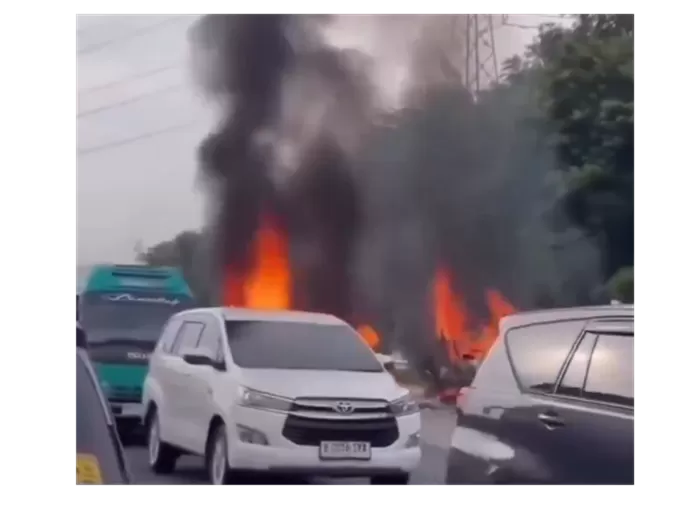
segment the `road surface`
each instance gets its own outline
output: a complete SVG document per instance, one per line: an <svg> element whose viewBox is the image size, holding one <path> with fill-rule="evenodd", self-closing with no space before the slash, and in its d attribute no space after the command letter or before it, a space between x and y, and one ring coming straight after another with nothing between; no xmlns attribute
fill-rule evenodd
<svg viewBox="0 0 700 509"><path fill-rule="evenodd" d="M447 453L455 420L453 413L449 410L423 410L422 415L422 448L423 454L421 464L411 477L411 484L444 484L444 478ZM203 460L195 457L181 457L174 472L166 476L153 474L148 468L147 451L144 447L132 446L126 449L130 470L136 484L162 485L167 484L207 484ZM315 478L304 482L312 484L367 484L367 479L327 479ZM304 481L278 478L268 480L267 483L293 483L297 484Z"/></svg>

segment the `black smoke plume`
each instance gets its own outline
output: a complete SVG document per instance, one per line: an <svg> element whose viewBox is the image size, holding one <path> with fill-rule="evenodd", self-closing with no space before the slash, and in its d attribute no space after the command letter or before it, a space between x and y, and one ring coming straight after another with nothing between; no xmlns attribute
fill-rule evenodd
<svg viewBox="0 0 700 509"><path fill-rule="evenodd" d="M296 307L303 309L333 313L355 324L371 322L387 345L400 348L414 366L435 375L446 360L434 334L431 286L437 265L450 268L466 304L476 321L489 317L484 295L487 288L501 289L518 308L537 307L547 298L564 304L580 282L597 278L587 242L569 243L565 257L558 253L544 217L556 197L556 186L546 176L553 163L538 150L536 140L501 139L513 121L505 110L500 119L489 118L461 87L451 87L452 74L445 60L432 58L442 43L449 17L429 16L373 18L366 23L385 24L386 48L411 29L418 39L404 42L404 49L413 60L402 111L390 115L380 107L376 57L328 45L323 33L335 17L268 15L217 15L205 17L195 31L195 42L206 62L202 78L206 88L220 105L221 124L200 146L200 161L212 195L212 234L218 269L247 266L252 238L263 213L274 213L290 237ZM531 164L529 172L515 174L505 161L510 150L520 150Z"/></svg>
<svg viewBox="0 0 700 509"><path fill-rule="evenodd" d="M295 305L300 308L326 312L349 318L353 315L351 268L360 215L353 176L351 153L358 141L358 134L367 123L371 95L361 56L352 52L335 50L321 42L320 30L326 19L321 17L246 15L207 16L196 31L197 40L210 56L209 68L213 70L205 81L210 92L220 99L224 114L219 129L201 144L200 159L214 198L214 240L221 268L228 266L244 269L249 261L251 240L263 214L273 214L290 236L294 271Z"/></svg>

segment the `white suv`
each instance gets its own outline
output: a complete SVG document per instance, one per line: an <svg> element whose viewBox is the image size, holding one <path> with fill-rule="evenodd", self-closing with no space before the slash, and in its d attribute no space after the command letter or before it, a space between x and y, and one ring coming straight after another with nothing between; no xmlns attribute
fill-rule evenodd
<svg viewBox="0 0 700 509"><path fill-rule="evenodd" d="M150 465L155 472L166 473L173 470L178 456L183 453L204 456L212 484L224 484L236 480L236 474L259 472L294 474L312 476L370 477L374 484L405 484L420 461L420 416L417 404L384 368L354 329L338 318L322 314L295 312L267 312L228 308L205 308L185 311L173 316L165 327L151 359L143 393Z"/></svg>

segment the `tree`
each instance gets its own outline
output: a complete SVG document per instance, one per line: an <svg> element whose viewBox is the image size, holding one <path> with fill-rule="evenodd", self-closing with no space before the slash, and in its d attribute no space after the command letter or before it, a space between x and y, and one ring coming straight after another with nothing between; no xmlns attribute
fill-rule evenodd
<svg viewBox="0 0 700 509"><path fill-rule="evenodd" d="M139 253L138 260L152 266L172 266L180 269L197 299L204 305L211 303L212 291L209 274L210 267L206 257L206 244L204 234L196 231L183 231L170 240L161 242Z"/></svg>
<svg viewBox="0 0 700 509"><path fill-rule="evenodd" d="M572 30L550 26L542 31L537 42L530 48L532 57L542 69L542 93L544 110L556 133L553 143L557 152L560 168L567 176L568 188L562 202L563 208L570 217L598 242L602 250L604 275L609 278L623 268L634 264L634 46L633 15L581 15Z"/></svg>

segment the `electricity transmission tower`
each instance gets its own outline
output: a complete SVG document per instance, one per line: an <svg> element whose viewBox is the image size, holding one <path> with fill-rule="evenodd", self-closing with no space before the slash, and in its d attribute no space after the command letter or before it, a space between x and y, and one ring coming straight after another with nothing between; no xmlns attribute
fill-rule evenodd
<svg viewBox="0 0 700 509"><path fill-rule="evenodd" d="M464 85L474 97L485 87L498 82L499 78L499 68L494 31L494 19L498 16L473 14L464 16L464 33L463 31L465 53L464 68Z"/></svg>

